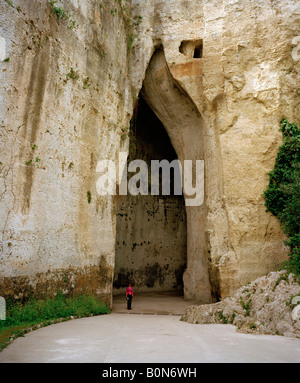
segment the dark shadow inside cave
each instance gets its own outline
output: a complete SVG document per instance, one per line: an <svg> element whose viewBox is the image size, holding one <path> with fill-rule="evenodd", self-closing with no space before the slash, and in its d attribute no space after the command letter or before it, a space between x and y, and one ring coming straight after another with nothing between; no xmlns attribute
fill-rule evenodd
<svg viewBox="0 0 300 383"><path fill-rule="evenodd" d="M151 195L150 180L151 160L166 160L170 163L178 158L168 135L163 125L142 97L140 97L137 103L131 123L130 136L130 147L127 165L132 161L138 159L146 162L149 170L149 195L136 195L118 196L117 218L116 227L117 231L115 254L114 294L123 293L128 282L133 285L135 292L179 292L183 294L183 283L182 279L183 273L186 268L187 238L186 213L183 195L174 195L174 173L172 167L170 173L170 195L163 195L161 184L159 195ZM135 173L128 173L128 182Z"/></svg>

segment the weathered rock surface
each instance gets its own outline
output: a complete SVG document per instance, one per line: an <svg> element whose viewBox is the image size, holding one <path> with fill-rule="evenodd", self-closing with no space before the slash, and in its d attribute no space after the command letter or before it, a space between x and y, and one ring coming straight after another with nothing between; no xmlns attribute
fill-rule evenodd
<svg viewBox="0 0 300 383"><path fill-rule="evenodd" d="M285 271L272 272L265 276L258 278L252 282L242 287L231 297L226 298L218 303L198 306L190 306L184 313L181 320L190 323L198 324L209 323L229 323L238 327L238 331L249 333L272 334L282 335L292 337L300 337L300 322L299 307L292 304L293 297L300 295L300 285L293 274L289 274Z"/></svg>
<svg viewBox="0 0 300 383"><path fill-rule="evenodd" d="M173 85L195 109L201 121L190 129L186 126L179 100L172 107L167 92L160 90L160 104L168 107L160 117L177 122L182 120L182 129L169 127L168 131L178 156L202 157L205 163L205 198L202 206L187 213L187 268L184 278L186 296L205 302L231 295L240 286L273 270L287 257L279 221L265 210L262 194L268 182L267 173L272 169L281 139L279 123L283 115L292 122L299 119L300 63L297 38L300 34L299 0L139 0L125 1L67 0L57 3L72 17L58 20L47 0L0 0L0 286L1 295L20 297L34 293L45 295L55 292L58 287L67 293L91 290L111 303L116 250L116 197L111 195L99 196L96 189L98 161L104 159L118 161L120 151L128 152L130 139L122 137L132 118L135 102L143 85L147 70L156 49L164 49L164 70Z"/></svg>

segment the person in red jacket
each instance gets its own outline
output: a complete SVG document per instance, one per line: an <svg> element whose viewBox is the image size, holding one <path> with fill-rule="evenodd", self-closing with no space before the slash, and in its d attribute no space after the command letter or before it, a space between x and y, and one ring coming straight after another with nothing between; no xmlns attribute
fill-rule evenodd
<svg viewBox="0 0 300 383"><path fill-rule="evenodd" d="M128 287L126 289L126 293L127 305L127 309L130 310L131 310L132 301L133 295L133 290L130 283L129 283Z"/></svg>

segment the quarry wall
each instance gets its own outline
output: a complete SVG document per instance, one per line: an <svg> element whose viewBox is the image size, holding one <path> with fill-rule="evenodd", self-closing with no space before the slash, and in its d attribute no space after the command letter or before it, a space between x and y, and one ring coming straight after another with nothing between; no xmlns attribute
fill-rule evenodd
<svg viewBox="0 0 300 383"><path fill-rule="evenodd" d="M199 159L205 162L205 188L204 201L200 207L186 207L187 263L183 278L185 296L205 303L230 295L240 286L275 269L288 254L278 220L265 210L262 194L268 182L267 174L273 167L281 138L279 122L283 116L292 121L299 121L299 65L300 15L299 2L295 0L171 0L127 1L65 0L54 4L66 13L60 19L47 0L0 0L0 287L1 295L19 298L33 294L41 296L50 295L59 289L68 294L91 290L111 305L116 257L117 232L118 196L99 196L96 189L98 161L108 159L117 161L121 152L129 153L130 137L127 133L137 100L143 87L145 99L164 125L179 159ZM183 114L188 108L193 111L193 116Z"/></svg>

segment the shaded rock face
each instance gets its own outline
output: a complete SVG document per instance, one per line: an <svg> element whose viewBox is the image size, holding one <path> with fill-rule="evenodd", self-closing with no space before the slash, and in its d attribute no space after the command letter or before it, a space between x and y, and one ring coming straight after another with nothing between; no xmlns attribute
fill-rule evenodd
<svg viewBox="0 0 300 383"><path fill-rule="evenodd" d="M115 277L114 281L115 293L122 292L129 283L133 284L135 292L146 291L182 291L183 287L182 274L186 268L187 240L187 229L184 196L174 194L174 173L171 169L169 179L170 195L163 195L161 186L158 195L151 195L151 160L159 161L166 160L170 163L178 158L165 128L141 96L135 108L134 116L132 120L131 144L127 167L135 160L145 161L149 170L147 183L148 195L133 196L131 195L118 197L116 233ZM134 173L128 173L128 183Z"/></svg>
<svg viewBox="0 0 300 383"><path fill-rule="evenodd" d="M206 303L231 295L240 286L275 269L286 256L280 224L275 217L265 211L262 195L268 181L267 173L272 169L281 139L279 122L283 115L292 121L300 118L298 38L300 34L298 0L258 1L155 0L147 1L88 1L66 0L55 5L63 8L67 17L59 19L47 1L0 0L0 146L0 240L0 291L3 296L29 294L46 295L54 293L59 285L67 293L91 290L111 303L115 265L122 262L117 249L120 233L125 230L123 223L117 220L120 205L115 195L99 196L96 189L98 161L105 159L118 161L121 152L129 153L130 141L124 134L132 119L137 97L141 95L163 125L178 159L203 160L205 164L205 186L203 203L196 207L188 206L186 195L184 200L186 215L177 228L179 245L175 263L163 262L158 253L157 266L151 269L158 282L167 277L165 265L174 271L187 267L182 277L185 296ZM172 218L183 205L182 200L168 210ZM141 278L150 288L154 281ZM140 232L142 244L146 240ZM165 245L175 241L169 238Z"/></svg>

